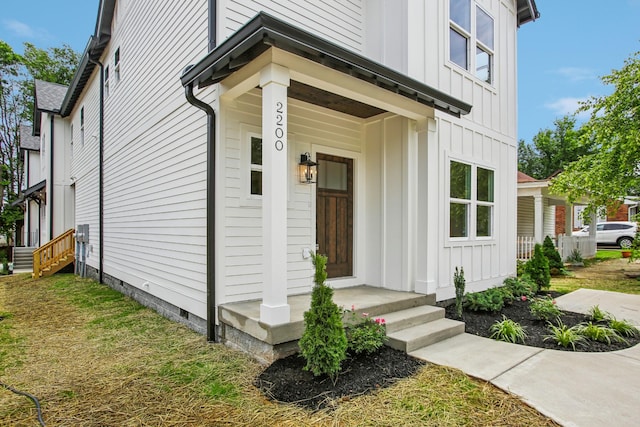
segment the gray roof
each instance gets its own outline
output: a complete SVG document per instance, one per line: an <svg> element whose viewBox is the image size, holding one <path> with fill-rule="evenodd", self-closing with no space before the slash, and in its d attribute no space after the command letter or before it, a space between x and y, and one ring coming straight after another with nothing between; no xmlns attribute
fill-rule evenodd
<svg viewBox="0 0 640 427"><path fill-rule="evenodd" d="M59 113L62 102L64 100L68 87L60 84L47 82L42 80L35 80L35 110L57 113Z"/></svg>
<svg viewBox="0 0 640 427"><path fill-rule="evenodd" d="M32 126L24 125L20 125L20 149L39 151L40 149L40 138L33 136L33 130Z"/></svg>

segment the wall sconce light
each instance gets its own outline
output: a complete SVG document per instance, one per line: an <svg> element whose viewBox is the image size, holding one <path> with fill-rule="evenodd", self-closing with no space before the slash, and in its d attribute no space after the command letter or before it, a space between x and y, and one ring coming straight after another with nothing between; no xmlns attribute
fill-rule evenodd
<svg viewBox="0 0 640 427"><path fill-rule="evenodd" d="M317 163L311 160L311 155L307 152L300 155L299 171L300 182L306 184L312 184L317 182Z"/></svg>

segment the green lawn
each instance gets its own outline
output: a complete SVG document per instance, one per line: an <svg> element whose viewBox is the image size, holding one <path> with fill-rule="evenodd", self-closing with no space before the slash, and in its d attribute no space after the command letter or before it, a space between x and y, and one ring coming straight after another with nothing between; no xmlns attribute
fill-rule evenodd
<svg viewBox="0 0 640 427"><path fill-rule="evenodd" d="M253 382L263 367L244 354L218 344L208 344L203 337L112 290L95 282L70 275L60 275L35 281L24 274L0 278L0 381L37 396L41 401L46 426L68 425L81 426L151 425L156 426L308 426L360 426L364 425L423 426L481 426L485 425L542 426L556 425L520 401L487 383L471 378L456 370L430 365L425 367L414 376L371 394L338 401L332 409L315 412L270 401L253 386ZM0 389L0 425L36 425L34 404L29 400Z"/></svg>

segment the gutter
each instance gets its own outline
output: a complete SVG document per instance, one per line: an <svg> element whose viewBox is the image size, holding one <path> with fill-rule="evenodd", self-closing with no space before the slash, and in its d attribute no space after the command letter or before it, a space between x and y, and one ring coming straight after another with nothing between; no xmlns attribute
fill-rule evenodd
<svg viewBox="0 0 640 427"><path fill-rule="evenodd" d="M207 148L207 161L206 184L207 191L206 248L206 271L207 293L207 341L212 342L219 342L219 338L215 327L216 311L215 272L216 255L215 252L215 199L216 195L215 186L215 123L216 117L214 109L208 104L195 97L193 93L193 83L185 85L185 95L189 103L203 111L207 114L207 136L206 140Z"/></svg>
<svg viewBox="0 0 640 427"><path fill-rule="evenodd" d="M104 198L104 66L98 59L94 59L90 56L88 60L91 63L100 67L100 81L99 104L99 135L98 139L99 145L99 283L104 284Z"/></svg>

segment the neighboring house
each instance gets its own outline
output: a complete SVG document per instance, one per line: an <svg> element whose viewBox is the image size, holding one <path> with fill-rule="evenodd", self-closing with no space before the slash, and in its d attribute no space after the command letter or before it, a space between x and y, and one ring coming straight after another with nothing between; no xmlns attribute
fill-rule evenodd
<svg viewBox="0 0 640 427"><path fill-rule="evenodd" d="M638 201L631 198L625 198L616 209L607 210L603 215L598 215L597 222L610 221L636 221L636 216L638 212ZM556 209L556 224L555 228L556 234L564 234L567 229L566 218L566 208L559 206ZM573 221L572 226L573 232L582 228L586 225L582 213L585 208L583 205L577 205L573 207Z"/></svg>
<svg viewBox="0 0 640 427"><path fill-rule="evenodd" d="M516 104L517 28L538 16L534 0L461 0L417 1L351 0L256 2L248 0L173 2L101 0L96 28L59 110L68 125L65 147L72 147L71 175L75 177L75 223L88 243L86 270L91 276L216 339L218 307L231 303L260 300L259 321L270 326L290 321L289 296L311 292L314 272L308 255L313 249L328 255L329 282L335 289L362 285L434 295L438 301L454 298L453 271L464 266L469 292L498 285L515 271L517 141ZM315 182L298 172L302 154L318 164Z"/></svg>
<svg viewBox="0 0 640 427"><path fill-rule="evenodd" d="M571 231L575 229L573 225L573 218L565 215L566 207L574 208L563 195L551 194L548 189L551 179L538 180L518 170L517 183L517 243L517 258L525 260L531 256L533 248L536 243L543 243L546 236L550 236L555 242L564 258L568 256L574 248L578 248L584 257L594 256L596 248L595 241L595 235L584 238L572 237ZM558 231L558 221L564 221L562 232Z"/></svg>
<svg viewBox="0 0 640 427"><path fill-rule="evenodd" d="M67 86L47 82L40 80L34 80L34 127L21 127L21 149L24 165L24 189L19 199L25 209L24 222L22 229L22 245L29 247L37 247L51 240L65 231L75 227L73 185L70 174L71 164L69 141L70 134L68 122L60 116L60 107L67 91Z"/></svg>

